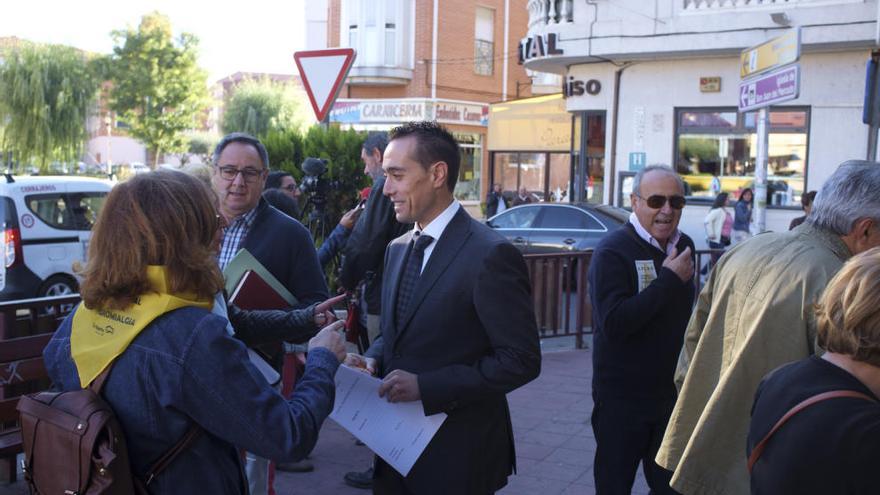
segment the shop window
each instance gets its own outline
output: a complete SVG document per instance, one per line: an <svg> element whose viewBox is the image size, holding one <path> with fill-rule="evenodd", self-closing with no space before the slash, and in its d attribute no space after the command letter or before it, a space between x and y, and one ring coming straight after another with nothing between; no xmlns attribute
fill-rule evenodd
<svg viewBox="0 0 880 495"><path fill-rule="evenodd" d="M478 134L463 134L455 133L454 136L459 144L461 155L461 159L458 179L455 187L454 194L455 198L459 200L470 201L480 201L480 183L482 163L482 135Z"/></svg>
<svg viewBox="0 0 880 495"><path fill-rule="evenodd" d="M734 200L744 188L754 188L754 167L756 158L757 138L755 131L756 112L740 114L733 109L676 109L676 168L685 180L689 197L710 200L719 192L728 192ZM771 108L769 115L768 180L768 206L798 206L803 193L807 170L809 123L809 109L801 107Z"/></svg>
<svg viewBox="0 0 880 495"><path fill-rule="evenodd" d="M494 10L483 7L476 7L475 33L474 64L474 72L479 75L492 76L494 69Z"/></svg>

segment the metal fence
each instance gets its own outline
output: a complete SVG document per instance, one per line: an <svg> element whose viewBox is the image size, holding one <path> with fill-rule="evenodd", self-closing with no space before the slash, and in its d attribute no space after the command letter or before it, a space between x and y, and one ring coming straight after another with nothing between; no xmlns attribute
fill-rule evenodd
<svg viewBox="0 0 880 495"><path fill-rule="evenodd" d="M524 255L531 279L532 287L532 294L538 326L541 338L550 338L574 336L577 349L584 348L584 336L592 333L591 309L588 293L588 270L593 251L568 253ZM696 257L694 280L695 295L698 295L716 260L713 255L719 256L725 251L706 249L694 251Z"/></svg>

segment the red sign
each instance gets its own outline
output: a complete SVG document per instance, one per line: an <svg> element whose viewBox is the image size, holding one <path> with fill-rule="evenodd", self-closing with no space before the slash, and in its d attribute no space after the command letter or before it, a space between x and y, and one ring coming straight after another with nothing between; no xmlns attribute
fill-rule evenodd
<svg viewBox="0 0 880 495"><path fill-rule="evenodd" d="M355 51L350 48L331 49L294 52L294 58L304 86L309 97L314 112L318 121L323 122L333 104L356 57Z"/></svg>

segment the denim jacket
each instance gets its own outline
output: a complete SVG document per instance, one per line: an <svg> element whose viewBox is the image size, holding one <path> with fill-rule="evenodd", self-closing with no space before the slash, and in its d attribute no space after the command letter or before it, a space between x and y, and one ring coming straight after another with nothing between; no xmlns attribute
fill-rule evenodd
<svg viewBox="0 0 880 495"><path fill-rule="evenodd" d="M113 408L124 431L133 471L141 477L155 460L179 440L195 421L205 432L148 486L151 494L240 494L246 492L239 454L240 448L282 462L301 459L314 447L321 425L332 409L334 398L334 375L339 363L333 354L325 349L315 349L309 353L305 371L291 400L287 401L273 389L249 361L244 344L227 333L226 320L202 309L186 307L162 315L143 330L117 360L103 389L103 396ZM45 365L56 389L72 391L80 386L70 347L72 313L64 321L44 350Z"/></svg>

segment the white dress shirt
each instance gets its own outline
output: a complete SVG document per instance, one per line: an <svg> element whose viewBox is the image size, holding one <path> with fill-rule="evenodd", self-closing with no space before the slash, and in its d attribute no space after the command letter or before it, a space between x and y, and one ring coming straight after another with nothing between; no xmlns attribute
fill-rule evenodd
<svg viewBox="0 0 880 495"><path fill-rule="evenodd" d="M420 272L421 273L424 269L436 245L446 228L458 211L461 206L457 200L453 199L449 206L427 225L423 229L417 222L415 225L415 237L423 233L430 236L434 239L424 250L422 266Z"/></svg>

